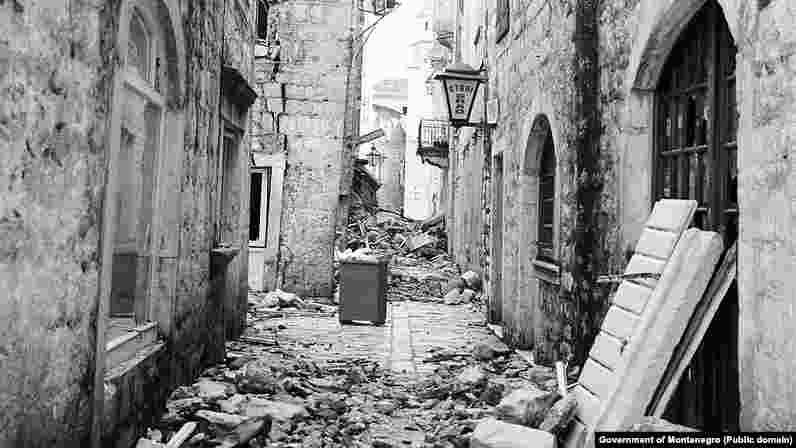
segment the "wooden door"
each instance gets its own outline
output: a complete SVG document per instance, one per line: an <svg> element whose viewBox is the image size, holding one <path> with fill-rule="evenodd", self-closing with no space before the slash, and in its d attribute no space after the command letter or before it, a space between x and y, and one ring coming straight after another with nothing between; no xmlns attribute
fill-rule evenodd
<svg viewBox="0 0 796 448"><path fill-rule="evenodd" d="M656 167L654 173L656 199L665 198L694 199L699 203L694 219L696 227L718 232L723 236L726 249L737 237L738 214L737 199L737 117L735 97L735 57L737 50L720 7L715 0L709 0L694 17L670 54L659 83L656 110ZM701 346L685 373L664 417L674 422L705 430L737 430L739 409L737 342L738 301L737 288L731 287Z"/></svg>

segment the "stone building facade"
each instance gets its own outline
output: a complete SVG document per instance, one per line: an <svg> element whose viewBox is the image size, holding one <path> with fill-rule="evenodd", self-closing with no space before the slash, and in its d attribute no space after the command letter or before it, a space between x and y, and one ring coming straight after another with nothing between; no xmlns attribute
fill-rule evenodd
<svg viewBox="0 0 796 448"><path fill-rule="evenodd" d="M386 79L374 84L371 89L369 103L372 110L368 116L367 130L383 129L385 136L374 141L360 146L359 151L360 157L367 159L372 163L370 167L371 172L381 185L377 192L379 207L388 209L403 213L404 207L405 177L405 158L406 144L405 117L408 101L408 84L406 79ZM375 154L371 153L375 148Z"/></svg>
<svg viewBox="0 0 796 448"><path fill-rule="evenodd" d="M407 146L406 145L405 214L413 219L427 219L443 213L446 192L445 188L444 169L425 162L418 154L418 131L421 120L428 119L443 118L438 114L443 111L435 108L433 90L429 77L433 72L435 65L441 64L447 50L435 38L434 10L447 7L447 2L425 0L424 1L405 5L404 7L416 6L414 19L406 31L412 36L407 64L408 82L408 112L406 118Z"/></svg>
<svg viewBox="0 0 796 448"><path fill-rule="evenodd" d="M0 446L99 446L131 446L172 388L193 379L203 365L223 359L225 336L239 333L245 320L246 295L248 152L247 109L254 99L253 58L254 13L248 1L214 2L208 1L116 0L104 2L29 1L0 3L0 28L5 36L0 47L0 279L5 294L0 295L0 372Z"/></svg>
<svg viewBox="0 0 796 448"><path fill-rule="evenodd" d="M621 272L655 200L664 197L697 199L700 207L693 224L723 234L726 248L738 244L737 280L724 300L686 377L680 384L680 396L690 396L696 404L668 410L671 419L708 429L793 430L795 396L789 378L794 366L793 311L786 298L794 286L794 195L793 150L796 88L796 8L786 0L610 0L600 1L500 0L494 3L466 3L439 20L454 21L458 30L456 42L463 61L474 67L487 67L486 101L497 107L497 122L484 146L472 128L458 130L450 156L451 174L450 238L457 261L480 264L484 270L492 320L501 324L507 341L534 349L539 362L584 359L610 300L611 291L595 284L596 275ZM455 180L482 172L480 196ZM485 232L472 231L480 224Z"/></svg>
<svg viewBox="0 0 796 448"><path fill-rule="evenodd" d="M361 84L363 12L353 0L319 1L288 1L275 3L259 2L261 22L255 61L257 101L252 114L252 142L253 164L250 190L261 204L250 209L253 227L260 229L250 235L249 286L256 290L282 289L308 296L330 296L333 290L333 252L336 239L344 234L356 149L351 143L359 134Z"/></svg>

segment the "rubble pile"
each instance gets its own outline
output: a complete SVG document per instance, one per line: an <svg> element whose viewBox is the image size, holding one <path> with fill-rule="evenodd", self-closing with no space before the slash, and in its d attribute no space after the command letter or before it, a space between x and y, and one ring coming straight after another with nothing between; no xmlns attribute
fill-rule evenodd
<svg viewBox="0 0 796 448"><path fill-rule="evenodd" d="M248 321L250 322L267 317L276 317L286 315L326 315L330 316L336 313L337 307L304 299L296 294L277 289L269 292L250 292L248 302Z"/></svg>
<svg viewBox="0 0 796 448"><path fill-rule="evenodd" d="M390 210L362 206L352 208L349 214L347 233L347 249L355 250L362 247L391 254L407 255L411 254L428 259L436 257L445 253L447 249L447 242L445 234L444 221L440 218L423 222L418 222Z"/></svg>
<svg viewBox="0 0 796 448"><path fill-rule="evenodd" d="M448 258L447 253L436 257L432 260L416 257L395 256L391 261L389 273L391 280L388 292L388 300L394 301L411 300L435 302L442 302L445 291L446 285L454 279L459 277L459 271L455 264Z"/></svg>
<svg viewBox="0 0 796 448"><path fill-rule="evenodd" d="M238 341L230 343L226 362L206 369L194 384L177 388L172 394L158 424L138 443L140 448L165 446L165 440L182 439L175 447L307 447L413 447L436 448L527 446L528 437L539 441L539 446L554 446L554 437L563 435L572 418L575 404L571 396L560 398L552 368L532 365L502 345L477 344L469 353L432 348L425 362L435 366L432 374L424 378L397 376L383 369L377 362L363 358L311 359L292 348L251 344Z"/></svg>

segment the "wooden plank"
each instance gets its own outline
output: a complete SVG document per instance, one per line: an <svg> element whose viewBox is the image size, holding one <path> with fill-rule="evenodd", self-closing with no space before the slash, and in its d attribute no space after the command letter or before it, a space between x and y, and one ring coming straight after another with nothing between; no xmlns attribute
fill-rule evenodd
<svg viewBox="0 0 796 448"><path fill-rule="evenodd" d="M642 232L635 249L635 253L664 260L669 258L673 250L679 235L670 231L657 230L650 228L645 228Z"/></svg>
<svg viewBox="0 0 796 448"><path fill-rule="evenodd" d="M616 384L616 378L613 372L602 366L590 358L586 362L579 380L580 384L599 398L609 397Z"/></svg>
<svg viewBox="0 0 796 448"><path fill-rule="evenodd" d="M602 364L614 370L618 367L624 347L622 341L614 336L602 331L600 331L597 336L590 352L590 357L598 361Z"/></svg>
<svg viewBox="0 0 796 448"><path fill-rule="evenodd" d="M638 315L634 314L616 306L611 306L602 324L601 330L614 336L620 340L632 338L638 319Z"/></svg>
<svg viewBox="0 0 796 448"><path fill-rule="evenodd" d="M661 199L656 203L650 216L645 226L657 229L670 231L679 235L685 230L690 223L697 208L697 201L691 200Z"/></svg>
<svg viewBox="0 0 796 448"><path fill-rule="evenodd" d="M169 441L164 448L180 448L191 436L195 430L197 426L197 422L188 422L183 425L180 429Z"/></svg>
<svg viewBox="0 0 796 448"><path fill-rule="evenodd" d="M648 409L648 414L659 417L663 414L671 398L674 393L685 370L691 362L731 285L737 274L737 240L725 254L723 261L711 280L703 297L698 305L680 342L674 352L661 381Z"/></svg>
<svg viewBox="0 0 796 448"><path fill-rule="evenodd" d="M690 229L683 234L660 282L643 316L638 323L633 338L625 348L621 369L613 380L617 386L607 398L603 398L603 411L593 427L603 430L618 430L644 414L657 389L677 344L682 338L688 323L708 284L722 253L722 239L717 233Z"/></svg>
<svg viewBox="0 0 796 448"><path fill-rule="evenodd" d="M661 274L667 262L665 261L638 254L634 254L628 264L625 271L627 274L640 273L648 273ZM654 289L657 284L658 280L650 278L641 278L633 281L644 285Z"/></svg>
<svg viewBox="0 0 796 448"><path fill-rule="evenodd" d="M601 404L598 398L579 384L572 389L570 393L574 395L578 404L576 410L576 417L582 422L588 425L590 425L598 418Z"/></svg>
<svg viewBox="0 0 796 448"><path fill-rule="evenodd" d="M643 311L652 293L652 289L642 285L624 280L620 285L615 294L612 302L616 305L640 315Z"/></svg>

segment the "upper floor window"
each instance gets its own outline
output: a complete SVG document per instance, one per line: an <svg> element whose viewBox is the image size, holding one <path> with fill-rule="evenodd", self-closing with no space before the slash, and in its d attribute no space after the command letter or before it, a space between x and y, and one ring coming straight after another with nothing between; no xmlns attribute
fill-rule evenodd
<svg viewBox="0 0 796 448"><path fill-rule="evenodd" d="M257 39L268 40L268 18L269 6L266 0L259 0L257 3L257 33L256 35Z"/></svg>
<svg viewBox="0 0 796 448"><path fill-rule="evenodd" d="M136 71L142 79L151 82L151 61L153 54L152 41L151 36L140 14L137 11L132 14L129 31L127 63L129 67Z"/></svg>
<svg viewBox="0 0 796 448"><path fill-rule="evenodd" d="M543 146L540 164L539 181L538 226L538 254L537 258L550 260L554 259L554 233L555 177L556 164L553 140L551 132L548 130Z"/></svg>
<svg viewBox="0 0 796 448"><path fill-rule="evenodd" d="M496 38L498 42L507 34L509 29L510 15L510 8L509 6L510 0L497 0L496 23Z"/></svg>

